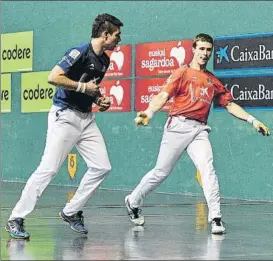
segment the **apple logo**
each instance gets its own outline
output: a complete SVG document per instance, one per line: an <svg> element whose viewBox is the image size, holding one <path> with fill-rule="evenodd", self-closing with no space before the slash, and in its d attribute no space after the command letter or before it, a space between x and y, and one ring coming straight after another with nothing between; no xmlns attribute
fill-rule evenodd
<svg viewBox="0 0 273 261"><path fill-rule="evenodd" d="M121 86L119 81L117 81L116 85L113 85L110 90L110 95L113 95L114 96L116 100L118 105L120 105L122 101L124 93L123 87Z"/></svg>
<svg viewBox="0 0 273 261"><path fill-rule="evenodd" d="M185 50L181 45L181 41L179 41L177 47L173 47L170 52L170 56L173 57L175 57L180 67L184 62L185 58Z"/></svg>
<svg viewBox="0 0 273 261"><path fill-rule="evenodd" d="M119 46L118 46L116 51L114 51L112 52L110 57L110 61L114 61L115 62L117 66L119 71L122 69L124 62L124 55L122 51L121 51Z"/></svg>

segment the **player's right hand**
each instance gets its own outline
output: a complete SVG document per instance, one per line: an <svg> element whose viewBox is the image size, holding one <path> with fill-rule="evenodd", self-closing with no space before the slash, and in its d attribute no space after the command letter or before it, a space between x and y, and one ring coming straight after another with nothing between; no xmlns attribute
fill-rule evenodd
<svg viewBox="0 0 273 261"><path fill-rule="evenodd" d="M86 88L85 92L87 95L94 96L98 95L100 92L100 86L96 84L95 80L92 80L86 83Z"/></svg>
<svg viewBox="0 0 273 261"><path fill-rule="evenodd" d="M139 111L141 112L138 112L136 117L135 120L134 120L137 125L141 125L146 126L149 124L150 119L144 111Z"/></svg>

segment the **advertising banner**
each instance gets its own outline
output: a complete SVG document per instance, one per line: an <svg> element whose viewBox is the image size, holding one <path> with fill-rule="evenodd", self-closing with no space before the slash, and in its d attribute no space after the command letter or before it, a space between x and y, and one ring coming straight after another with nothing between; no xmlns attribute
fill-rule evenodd
<svg viewBox="0 0 273 261"><path fill-rule="evenodd" d="M132 81L130 80L114 80L110 81L104 81L101 83L101 87L100 89L103 96L105 96L110 97L111 103L111 104L110 108L106 111L104 112L127 112L131 111L131 95ZM94 104L93 105L92 111L97 112L99 111L99 106L98 106Z"/></svg>
<svg viewBox="0 0 273 261"><path fill-rule="evenodd" d="M130 45L120 45L122 46L117 46L112 52L110 51L106 51L106 52L110 58L110 64L107 71L105 75L105 78L114 78L131 77L132 75L132 46Z"/></svg>
<svg viewBox="0 0 273 261"><path fill-rule="evenodd" d="M33 31L28 31L26 32L10 33L5 34L1 34L1 72L3 73L8 72L33 71Z"/></svg>
<svg viewBox="0 0 273 261"><path fill-rule="evenodd" d="M47 82L48 76L51 71L44 71L41 72L22 73L21 78L21 112L23 113L44 112L48 112L53 102L52 100L55 92L55 87Z"/></svg>
<svg viewBox="0 0 273 261"><path fill-rule="evenodd" d="M150 43L136 44L136 76L148 76L169 75L176 69L181 66L189 63L192 59L193 54L192 51L192 46L193 40L182 40L180 41L156 42Z"/></svg>
<svg viewBox="0 0 273 261"><path fill-rule="evenodd" d="M262 34L252 34L232 36L214 37L214 72L219 76L225 74L236 74L240 73L242 74L247 73L248 75L253 74L257 75L257 74L262 72L267 73L271 73L273 76L273 33L266 33Z"/></svg>
<svg viewBox="0 0 273 261"><path fill-rule="evenodd" d="M221 82L230 90L234 100L236 103L243 107L262 108L273 108L273 76L262 76L258 77L228 77L220 78ZM219 104L215 100L214 105L215 108L219 107Z"/></svg>
<svg viewBox="0 0 273 261"><path fill-rule="evenodd" d="M1 74L1 113L4 113L11 112L11 74Z"/></svg>
<svg viewBox="0 0 273 261"><path fill-rule="evenodd" d="M154 95L158 94L162 88L162 86L165 82L167 78L145 78L143 79L136 79L135 86L135 111L141 111L145 110L148 106L149 102L150 102ZM172 97L161 110L162 111L168 111L173 101Z"/></svg>

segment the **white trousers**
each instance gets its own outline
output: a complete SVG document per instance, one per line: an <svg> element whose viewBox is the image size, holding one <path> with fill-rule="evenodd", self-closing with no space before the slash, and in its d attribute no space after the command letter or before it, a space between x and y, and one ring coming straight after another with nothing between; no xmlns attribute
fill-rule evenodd
<svg viewBox="0 0 273 261"><path fill-rule="evenodd" d="M45 149L40 164L33 174L29 178L22 192L21 197L14 208L9 219L19 218L24 218L33 211L38 199L51 181L58 172L68 154L72 149L75 146L87 164L88 169L83 177L75 194L69 203L67 203L63 210L64 214L69 216L74 214L81 210L97 188L102 182L111 168L105 143L101 133L95 122L95 117L94 113L83 113L73 110L68 109L62 110L58 107L52 106L48 116L48 128Z"/></svg>
<svg viewBox="0 0 273 261"><path fill-rule="evenodd" d="M143 203L144 198L152 191L158 187L169 175L176 164L182 153L186 150L196 167L200 172L204 194L209 210L208 220L209 222L214 218L221 217L220 206L220 200L218 179L215 173L213 162L213 155L211 145L208 136L208 132L212 129L208 126L193 120L189 120L182 116L176 116L168 119L164 127L164 132L156 164L154 168L145 175L137 186L129 196L130 205L135 208L140 207Z"/></svg>

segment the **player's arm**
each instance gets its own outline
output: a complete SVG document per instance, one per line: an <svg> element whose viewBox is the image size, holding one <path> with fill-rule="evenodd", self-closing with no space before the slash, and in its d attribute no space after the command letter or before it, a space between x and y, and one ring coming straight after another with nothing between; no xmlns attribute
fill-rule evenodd
<svg viewBox="0 0 273 261"><path fill-rule="evenodd" d="M61 86L67 89L76 91L76 90L78 86L79 82L74 81L70 79L65 75L65 71L58 65L56 65L51 71L48 77L48 83L57 86Z"/></svg>
<svg viewBox="0 0 273 261"><path fill-rule="evenodd" d="M168 100L169 98L169 93L165 91L163 91L154 96L149 104L148 108L145 110L149 112L149 114L154 114L160 110L161 110Z"/></svg>
<svg viewBox="0 0 273 261"><path fill-rule="evenodd" d="M215 90L217 95L219 99L219 104L225 108L228 112L237 118L246 121L251 124L253 125L253 126L256 130L264 135L270 135L270 132L268 128L261 122L245 111L242 107L237 104L233 102L233 98L229 90L223 85L219 79L215 78L216 84L216 88Z"/></svg>
<svg viewBox="0 0 273 261"><path fill-rule="evenodd" d="M78 92L85 93L92 96L100 94L99 89L99 85L98 85L92 80L86 83L79 81L74 81L70 79L66 76L66 72L58 65L56 65L52 70L49 75L48 78L48 83L53 85L56 86L61 86L64 88Z"/></svg>
<svg viewBox="0 0 273 261"><path fill-rule="evenodd" d="M153 97L149 104L148 108L144 111L141 111L137 113L137 117L135 119L135 123L138 125L142 125L146 126L155 113L159 111L165 104L168 101L169 93L162 91Z"/></svg>
<svg viewBox="0 0 273 261"><path fill-rule="evenodd" d="M105 96L104 97L100 91L96 96L96 98L94 102L96 104L99 106L99 111L103 112L104 111L108 110L110 108L111 104L110 98ZM105 53L105 56L107 59L106 67L108 68L110 64L110 59Z"/></svg>
<svg viewBox="0 0 273 261"><path fill-rule="evenodd" d="M264 124L248 113L240 106L237 104L231 101L232 102L228 102L226 106L224 106L227 111L234 116L249 123L253 125L253 126L256 130L264 135L270 136L270 132L268 128Z"/></svg>
<svg viewBox="0 0 273 261"><path fill-rule="evenodd" d="M48 78L48 83L49 83L56 86L60 86L64 88L78 92L85 93L89 95L93 96L99 93L99 85L96 84L94 80L88 81L90 82L85 83L81 80L77 82L72 80L67 77L67 73L72 70L75 70L76 65L82 61L83 57L82 58L83 52L83 51L76 48L71 50L67 51L63 57L52 70L49 75Z"/></svg>
<svg viewBox="0 0 273 261"><path fill-rule="evenodd" d="M153 97L149 104L147 109L145 111L141 111L137 113L137 117L135 119L135 123L138 125L143 125L145 126L149 124L149 122L155 113L162 109L166 103L173 95L174 94L180 80L180 73L176 70L166 81L163 86L162 89L158 94Z"/></svg>

